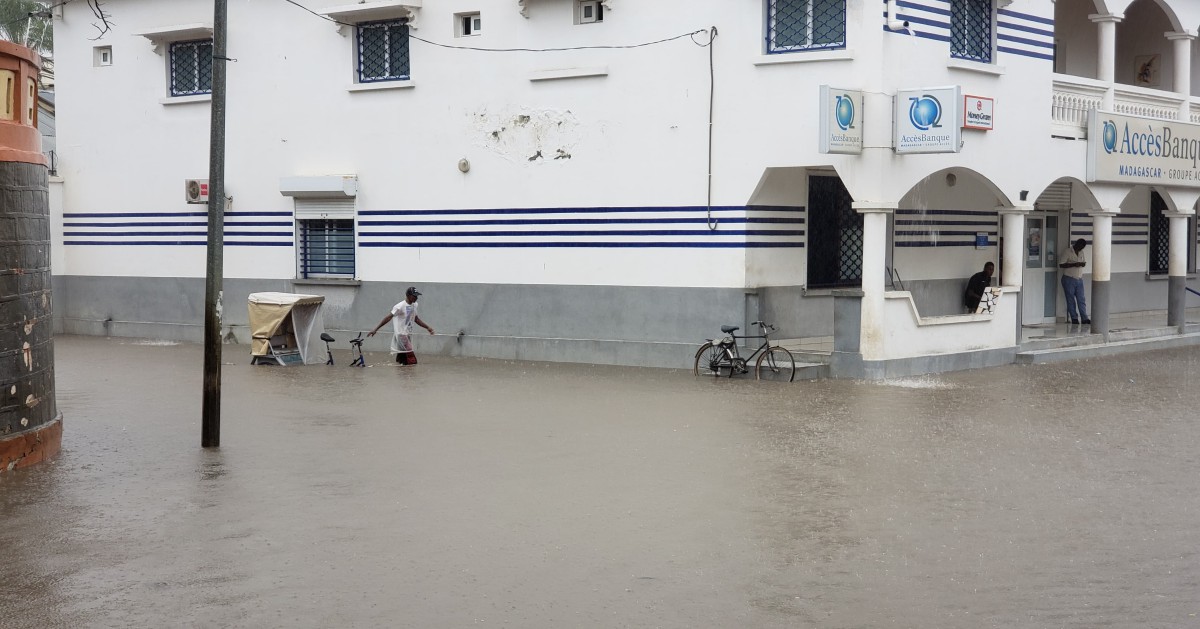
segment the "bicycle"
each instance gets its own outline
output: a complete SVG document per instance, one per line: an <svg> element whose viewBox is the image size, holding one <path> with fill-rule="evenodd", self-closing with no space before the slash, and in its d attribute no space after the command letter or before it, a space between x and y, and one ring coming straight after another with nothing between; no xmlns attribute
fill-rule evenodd
<svg viewBox="0 0 1200 629"><path fill-rule="evenodd" d="M352 366L365 367L365 363L362 348L362 343L366 340L362 338L362 332L360 331L355 339L349 341L353 349L357 351L357 355L349 365Z"/></svg>
<svg viewBox="0 0 1200 629"><path fill-rule="evenodd" d="M791 383L795 374L795 362L791 352L781 346L770 346L769 333L776 331L775 327L762 321L756 321L750 324L760 326L762 335L738 336L734 334L740 327L725 325L721 326L721 331L728 336L719 340L709 339L696 352L693 370L694 375L707 375L732 377L735 373L748 374L748 363L757 356L755 364L755 379L781 380ZM764 342L746 358L741 357L737 339L751 339L760 337Z"/></svg>

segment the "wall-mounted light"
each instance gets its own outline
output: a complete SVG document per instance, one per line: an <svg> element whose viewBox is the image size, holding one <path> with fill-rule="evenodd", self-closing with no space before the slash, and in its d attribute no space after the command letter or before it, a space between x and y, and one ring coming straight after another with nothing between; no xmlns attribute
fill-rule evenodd
<svg viewBox="0 0 1200 629"><path fill-rule="evenodd" d="M954 187L957 182L957 176L953 173L948 173L945 178L946 184L949 187Z"/></svg>
<svg viewBox="0 0 1200 629"><path fill-rule="evenodd" d="M471 169L470 162L465 158L459 160L457 166L461 173L466 173Z"/></svg>
<svg viewBox="0 0 1200 629"><path fill-rule="evenodd" d="M1020 193L1019 197L1021 201L1027 201L1027 196L1028 198L1029 191L1025 190L1021 190Z"/></svg>

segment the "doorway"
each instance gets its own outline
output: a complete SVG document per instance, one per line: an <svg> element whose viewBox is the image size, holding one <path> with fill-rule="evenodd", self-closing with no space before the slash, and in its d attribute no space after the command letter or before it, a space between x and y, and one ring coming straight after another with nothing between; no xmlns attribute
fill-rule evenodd
<svg viewBox="0 0 1200 629"><path fill-rule="evenodd" d="M1026 325L1053 323L1056 315L1057 301L1059 215L1036 211L1026 216L1023 250L1024 269L1022 280L1023 306L1022 323Z"/></svg>

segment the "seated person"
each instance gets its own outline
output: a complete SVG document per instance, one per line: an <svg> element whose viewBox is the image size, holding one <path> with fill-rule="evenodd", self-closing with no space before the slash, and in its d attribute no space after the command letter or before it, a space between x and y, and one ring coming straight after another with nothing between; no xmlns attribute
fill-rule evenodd
<svg viewBox="0 0 1200 629"><path fill-rule="evenodd" d="M994 264L988 261L984 266L982 271L975 274L969 279L964 296L964 305L968 313L976 313L984 292L991 284L991 278L994 272Z"/></svg>

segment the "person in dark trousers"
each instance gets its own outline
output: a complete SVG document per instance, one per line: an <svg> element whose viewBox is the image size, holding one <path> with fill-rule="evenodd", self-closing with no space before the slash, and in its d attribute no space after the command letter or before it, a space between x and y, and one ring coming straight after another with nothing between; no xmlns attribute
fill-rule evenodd
<svg viewBox="0 0 1200 629"><path fill-rule="evenodd" d="M1087 311L1087 307L1083 279L1084 268L1086 263L1081 254L1086 245L1086 241L1081 238L1075 241L1072 246L1062 257L1062 261L1058 266L1064 270L1061 281L1064 292L1069 318L1071 324L1091 324Z"/></svg>
<svg viewBox="0 0 1200 629"><path fill-rule="evenodd" d="M964 305L967 312L972 314L976 312L985 290L990 286L995 267L993 262L987 262L984 266L982 271L975 274L969 279L964 295Z"/></svg>
<svg viewBox="0 0 1200 629"><path fill-rule="evenodd" d="M417 359L413 350L410 336L413 322L427 330L431 336L435 333L433 328L421 320L417 313L418 306L417 299L421 294L415 287L409 287L406 291L405 300L398 303L393 307L389 315L385 316L377 326L369 333L368 337L374 336L378 330L392 320L394 327L394 332L390 348L391 352L396 354L396 362L402 365L417 365Z"/></svg>

